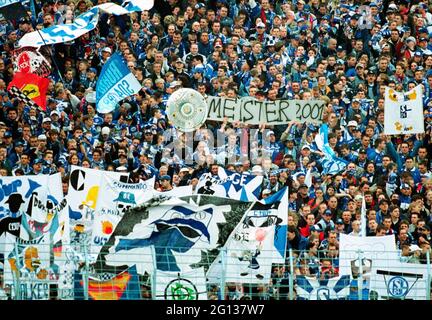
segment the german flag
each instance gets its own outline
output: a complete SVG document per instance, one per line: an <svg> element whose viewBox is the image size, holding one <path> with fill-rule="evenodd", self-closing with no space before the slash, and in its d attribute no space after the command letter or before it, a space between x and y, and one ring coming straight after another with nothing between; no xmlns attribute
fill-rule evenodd
<svg viewBox="0 0 432 320"><path fill-rule="evenodd" d="M49 83L49 81L47 78L43 78L35 74L30 73L16 72L13 79L9 84L8 89L9 90L13 87L17 88L26 96L32 100L40 107L45 111L46 109L46 95Z"/></svg>

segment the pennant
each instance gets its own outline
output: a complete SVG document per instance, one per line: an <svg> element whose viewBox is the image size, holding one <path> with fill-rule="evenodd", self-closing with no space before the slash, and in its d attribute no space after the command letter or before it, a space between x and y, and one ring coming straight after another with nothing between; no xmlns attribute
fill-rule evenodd
<svg viewBox="0 0 432 320"><path fill-rule="evenodd" d="M49 81L47 78L43 78L38 76L39 75L29 73L17 72L14 76L8 87L8 91L13 87L18 88L24 95L31 99L40 107L44 110L46 109L46 94L48 89Z"/></svg>
<svg viewBox="0 0 432 320"><path fill-rule="evenodd" d="M120 53L114 53L103 67L96 86L96 107L98 112L103 113L107 113L113 111L121 100L139 92L142 87L141 85L129 69Z"/></svg>

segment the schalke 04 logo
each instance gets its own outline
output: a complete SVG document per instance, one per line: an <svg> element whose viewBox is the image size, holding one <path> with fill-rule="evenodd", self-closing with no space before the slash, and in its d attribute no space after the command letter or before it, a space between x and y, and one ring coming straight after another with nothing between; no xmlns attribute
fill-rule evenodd
<svg viewBox="0 0 432 320"><path fill-rule="evenodd" d="M182 278L178 278L171 281L166 287L164 291L164 298L167 300L198 300L198 291L195 285L190 281L186 279Z"/></svg>
<svg viewBox="0 0 432 320"><path fill-rule="evenodd" d="M399 298L402 297L406 296L409 290L409 285L406 279L402 277L397 276L390 279L388 283L388 291L391 296Z"/></svg>

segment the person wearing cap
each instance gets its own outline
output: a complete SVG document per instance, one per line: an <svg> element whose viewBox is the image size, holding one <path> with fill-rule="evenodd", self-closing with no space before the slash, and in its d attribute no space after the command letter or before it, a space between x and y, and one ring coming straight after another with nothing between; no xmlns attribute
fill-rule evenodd
<svg viewBox="0 0 432 320"><path fill-rule="evenodd" d="M168 175L162 175L159 180L159 188L157 188L158 191L163 192L169 191L173 189L172 185L171 184L171 177Z"/></svg>
<svg viewBox="0 0 432 320"><path fill-rule="evenodd" d="M324 231L333 230L335 227L335 225L332 219L333 214L331 210L330 209L326 209L322 215L320 220L316 223L322 228L320 229Z"/></svg>

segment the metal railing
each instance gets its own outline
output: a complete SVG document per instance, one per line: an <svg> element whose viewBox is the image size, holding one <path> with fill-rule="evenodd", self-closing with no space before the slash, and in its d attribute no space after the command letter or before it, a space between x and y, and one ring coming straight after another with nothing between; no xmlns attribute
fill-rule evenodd
<svg viewBox="0 0 432 320"><path fill-rule="evenodd" d="M117 253L108 252L104 255L94 255L89 247L83 246L72 248L64 246L61 253L55 252L49 245L37 247L37 251L15 245L12 251L4 256L4 268L1 280L0 298L19 300L44 300L48 299L67 300L157 299L176 300L325 300L380 300L397 299L431 300L431 275L430 252L403 253L399 251L384 255L377 251L352 251L350 261L340 260L340 256L331 251L287 251L285 259L275 255L275 250L228 250L224 248L210 252L198 251L184 253L179 247L174 253L161 248L133 248Z"/></svg>

